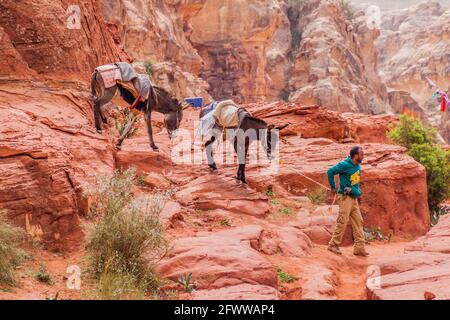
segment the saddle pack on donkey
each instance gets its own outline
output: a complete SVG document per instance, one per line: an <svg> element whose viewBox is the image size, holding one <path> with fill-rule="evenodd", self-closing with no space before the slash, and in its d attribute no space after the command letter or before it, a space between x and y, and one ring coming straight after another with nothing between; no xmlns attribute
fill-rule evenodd
<svg viewBox="0 0 450 320"><path fill-rule="evenodd" d="M225 100L223 101L215 101L205 107L200 116L200 120L199 133L203 136L208 138L214 135L213 130L223 131L225 129L238 129L246 116L252 116L245 108L239 107L236 103L231 100Z"/></svg>
<svg viewBox="0 0 450 320"><path fill-rule="evenodd" d="M118 62L116 63L110 64L97 67L96 70L101 76L103 80L106 89L116 86L119 90L120 96L123 99L118 99L118 97L114 97L113 102L118 105L124 108L127 108L135 104L134 108L140 111L144 108L146 102L149 97L152 86L151 80L147 74L137 74L130 64L122 62Z"/></svg>

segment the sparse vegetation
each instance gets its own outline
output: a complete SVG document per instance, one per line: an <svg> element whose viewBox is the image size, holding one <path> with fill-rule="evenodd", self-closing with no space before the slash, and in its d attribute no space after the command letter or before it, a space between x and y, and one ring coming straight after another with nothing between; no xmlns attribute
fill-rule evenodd
<svg viewBox="0 0 450 320"><path fill-rule="evenodd" d="M144 299L145 295L146 289L142 284L137 284L134 276L123 273L118 273L105 271L100 275L99 280L99 286L98 284L101 300L140 300Z"/></svg>
<svg viewBox="0 0 450 320"><path fill-rule="evenodd" d="M139 175L137 179L137 185L141 187L142 187L146 186L145 181L145 175Z"/></svg>
<svg viewBox="0 0 450 320"><path fill-rule="evenodd" d="M149 76L150 77L152 77L154 73L154 63L151 61L145 61L144 63L144 67L146 72Z"/></svg>
<svg viewBox="0 0 450 320"><path fill-rule="evenodd" d="M285 272L282 268L282 267L278 266L276 271L277 273L278 279L282 282L286 283L290 283L296 280L298 280L298 278Z"/></svg>
<svg viewBox="0 0 450 320"><path fill-rule="evenodd" d="M409 149L408 154L425 167L427 174L428 200L430 211L432 226L438 222L441 212L440 204L450 197L450 151L444 149L436 143L437 134L435 129L425 127L420 120L408 115L404 114L400 116L400 121L396 127L391 127L388 136L392 141Z"/></svg>
<svg viewBox="0 0 450 320"><path fill-rule="evenodd" d="M273 186L268 186L265 192L265 195L270 198L273 198L274 197L274 193L272 187Z"/></svg>
<svg viewBox="0 0 450 320"><path fill-rule="evenodd" d="M325 189L323 188L317 188L313 190L309 192L309 193L307 196L313 204L318 205L324 204L327 196L327 193Z"/></svg>
<svg viewBox="0 0 450 320"><path fill-rule="evenodd" d="M192 273L187 274L189 275L182 275L179 280L179 282L183 287L185 291L189 293L193 292L196 288L196 286L197 286L195 282L192 282Z"/></svg>
<svg viewBox="0 0 450 320"><path fill-rule="evenodd" d="M380 226L376 227L372 226L371 228L365 228L363 229L366 242L370 242L374 240L383 241L390 243L393 235L390 231L386 236L384 235Z"/></svg>
<svg viewBox="0 0 450 320"><path fill-rule="evenodd" d="M0 209L0 284L15 285L16 281L14 274L15 269L25 257L24 251L19 248L19 244L25 239L25 232L20 228L14 227L7 222L6 211Z"/></svg>
<svg viewBox="0 0 450 320"><path fill-rule="evenodd" d="M286 90L282 90L282 91L279 96L280 99L286 102L289 102L290 93Z"/></svg>
<svg viewBox="0 0 450 320"><path fill-rule="evenodd" d="M123 120L119 121L115 120L115 127L118 132L119 136L121 136L125 130L126 127L128 123L132 118L133 117L133 113L127 108L125 109L120 109L120 112L123 116ZM128 134L127 134L126 138L130 138L136 135L138 131L138 127L137 126L139 119L136 115L133 119L132 123L132 127Z"/></svg>
<svg viewBox="0 0 450 320"><path fill-rule="evenodd" d="M288 207L282 207L284 208L280 208L279 211L281 213L285 215L291 215L293 213L293 209Z"/></svg>
<svg viewBox="0 0 450 320"><path fill-rule="evenodd" d="M39 270L36 274L36 276L35 276L38 281L51 285L54 283L51 277L51 276L47 270L46 266L43 262L42 264L41 262Z"/></svg>
<svg viewBox="0 0 450 320"><path fill-rule="evenodd" d="M135 170L131 169L124 172L116 172L111 179L101 178L95 194L103 196L96 199L95 214L101 218L90 234L88 240L87 248L90 254L90 258L94 273L99 281L99 286L102 298L118 298L122 299L135 298L147 292L155 292L161 283L153 271L154 263L167 253L168 243L164 235L164 229L159 219L159 215L163 207L164 197L159 195L141 199L133 199L132 190Z"/></svg>
<svg viewBox="0 0 450 320"><path fill-rule="evenodd" d="M340 3L341 3L341 7L345 16L347 20L351 21L354 19L355 15L355 11L352 6L351 2L348 0L341 0Z"/></svg>
<svg viewBox="0 0 450 320"><path fill-rule="evenodd" d="M272 199L271 202L273 205L279 205L280 203L281 202L277 199Z"/></svg>
<svg viewBox="0 0 450 320"><path fill-rule="evenodd" d="M228 227L232 226L232 222L227 218L224 218L220 220L219 223L221 226Z"/></svg>
<svg viewBox="0 0 450 320"><path fill-rule="evenodd" d="M96 177L96 180L93 186L86 187L85 196L90 198L92 201L89 210L89 217L97 217L108 214L114 214L122 211L127 204L129 204L133 197L132 191L136 170L135 168L131 168L125 171L116 171L111 177L105 176Z"/></svg>

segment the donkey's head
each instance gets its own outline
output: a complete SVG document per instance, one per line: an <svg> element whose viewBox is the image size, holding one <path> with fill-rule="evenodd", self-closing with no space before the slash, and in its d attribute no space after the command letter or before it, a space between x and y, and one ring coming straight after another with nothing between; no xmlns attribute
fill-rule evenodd
<svg viewBox="0 0 450 320"><path fill-rule="evenodd" d="M175 138L180 125L183 118L183 111L182 104L174 97L168 92L162 88L158 87L153 87L154 97L152 98L154 107L152 109L163 114L164 114L164 123L170 138L171 139Z"/></svg>

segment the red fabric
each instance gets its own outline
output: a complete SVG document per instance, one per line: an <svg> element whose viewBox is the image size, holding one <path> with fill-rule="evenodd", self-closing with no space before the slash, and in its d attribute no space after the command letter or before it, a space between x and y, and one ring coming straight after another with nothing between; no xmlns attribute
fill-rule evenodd
<svg viewBox="0 0 450 320"><path fill-rule="evenodd" d="M440 97L442 97L441 102L441 112L445 112L446 110L446 101L443 95Z"/></svg>

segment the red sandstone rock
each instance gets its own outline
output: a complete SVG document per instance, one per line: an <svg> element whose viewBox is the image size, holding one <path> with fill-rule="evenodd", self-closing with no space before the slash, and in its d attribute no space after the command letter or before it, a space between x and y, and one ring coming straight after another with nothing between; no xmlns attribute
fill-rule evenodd
<svg viewBox="0 0 450 320"><path fill-rule="evenodd" d="M249 245L249 238L259 239L260 228L259 232L252 226L246 226L232 231L200 234L196 237L183 238L175 240L173 249L166 258L157 266L157 272L162 276L177 282L181 275L192 273L192 279L197 282L199 289L214 289L246 283L247 284L268 286L276 288L277 284L277 279L274 268L266 259ZM237 236L231 237L231 232Z"/></svg>
<svg viewBox="0 0 450 320"><path fill-rule="evenodd" d="M19 63L38 73L40 78L79 79L88 80L94 68L99 65L119 60L127 60L127 55L122 53L116 46L107 26L104 22L101 14L100 1L96 0L79 0L66 3L45 0L37 2L32 0L15 1L11 0L3 0L0 6L0 26L8 36L17 53L13 56L6 56L8 65L14 66L19 56ZM68 9L69 5L77 5L80 10L79 30L75 22L75 28L67 27L71 22ZM14 69L8 73L13 77L17 77Z"/></svg>
<svg viewBox="0 0 450 320"><path fill-rule="evenodd" d="M202 290L196 291L193 295L193 300L279 300L279 294L277 290L269 286L260 285L242 284L238 285L230 286L218 289L208 290Z"/></svg>
<svg viewBox="0 0 450 320"><path fill-rule="evenodd" d="M0 112L1 116L0 137L0 207L8 210L8 214L16 223L27 227L27 231L44 241L48 248L61 250L73 249L81 244L82 234L78 221L78 215L82 213L84 184L93 181L95 175L110 174L114 166L112 147L106 137L96 134L85 115L89 110L89 106L80 93L59 88L53 92L49 88L33 87L30 82L25 95L21 92L26 88L19 86L2 86L0 97Z"/></svg>
<svg viewBox="0 0 450 320"><path fill-rule="evenodd" d="M361 209L365 227L380 226L383 232L388 233L391 229L394 235L418 236L426 233L429 229L429 213L427 203L427 194L425 174L425 169L405 153L405 149L401 147L381 144L362 144L365 151L365 160L362 166L361 186L363 193ZM315 139L301 139L295 136L289 136L281 146L280 152L281 164L278 172L269 177L259 175L257 169L250 167L247 171L249 183L259 190L266 190L268 185L276 185L294 194L301 194L303 189L313 190L319 187L315 184L301 175L305 175L325 185L328 184L326 173L329 167L346 158L350 149L353 145L336 144L330 141L327 145L318 145L314 144Z"/></svg>
<svg viewBox="0 0 450 320"><path fill-rule="evenodd" d="M426 235L420 238L407 247L404 254L400 256L381 259L377 264L381 270L381 288L375 288L368 287L368 296L372 299L381 299L385 300L396 299L411 299L420 300L432 298L432 295L426 293L432 293L435 299L450 299L450 216L443 216L438 224Z"/></svg>
<svg viewBox="0 0 450 320"><path fill-rule="evenodd" d="M215 209L219 208L233 212L257 216L263 216L267 214L269 210L267 198L251 189L238 186L235 179L216 175L209 175L197 179L184 186L183 189L176 194L177 199L184 205L191 205L201 209Z"/></svg>
<svg viewBox="0 0 450 320"><path fill-rule="evenodd" d="M396 117L392 115L371 116L362 114L352 113L339 113L323 107L315 106L305 106L295 103L276 102L267 104L250 104L245 106L251 111L254 116L262 118L271 124L279 125L290 124L287 128L282 131L282 135L298 135L304 138L327 138L339 142L344 142L348 140L356 142L367 142L388 143L387 133L388 126L396 122Z"/></svg>

